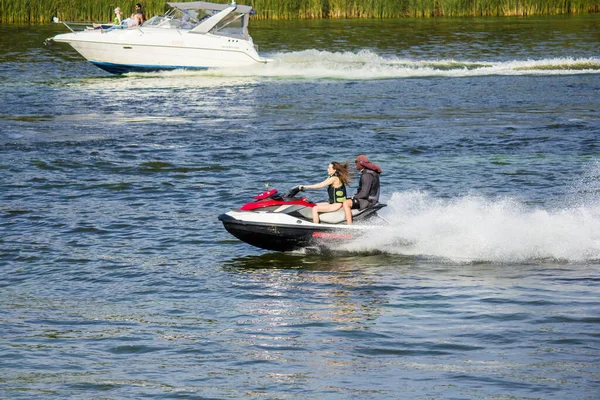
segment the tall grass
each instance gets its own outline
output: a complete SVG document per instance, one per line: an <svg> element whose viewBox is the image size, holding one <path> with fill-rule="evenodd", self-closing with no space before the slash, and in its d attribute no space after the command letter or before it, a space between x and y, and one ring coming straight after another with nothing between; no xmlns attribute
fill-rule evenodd
<svg viewBox="0 0 600 400"><path fill-rule="evenodd" d="M252 5L257 12L257 18L264 19L338 18L387 18L410 17L429 17L446 16L450 17L467 16L517 16L540 15L600 13L600 0L248 0L246 4Z"/></svg>
<svg viewBox="0 0 600 400"><path fill-rule="evenodd" d="M600 0L239 0L239 4L252 5L257 12L255 19L304 19L327 18L370 18L427 17L490 16L515 16L600 13ZM23 22L35 23L50 22L54 16L66 21L112 21L114 7L120 7L127 18L135 9L134 4L140 0L0 0L0 23ZM147 17L165 12L166 0L142 0L144 11ZM229 0L212 0L223 4Z"/></svg>
<svg viewBox="0 0 600 400"><path fill-rule="evenodd" d="M0 23L24 22L33 23L50 22L54 16L64 21L90 21L105 22L112 21L114 17L114 8L120 7L126 18L135 11L135 5L138 1L143 4L144 13L148 16L164 12L166 5L166 0L42 0L0 0Z"/></svg>

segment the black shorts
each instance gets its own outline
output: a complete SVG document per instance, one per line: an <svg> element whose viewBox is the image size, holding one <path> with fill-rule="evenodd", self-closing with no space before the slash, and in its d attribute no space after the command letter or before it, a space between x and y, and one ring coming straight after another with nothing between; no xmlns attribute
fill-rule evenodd
<svg viewBox="0 0 600 400"><path fill-rule="evenodd" d="M368 207L369 203L368 201L364 199L360 199L352 198L352 209L357 209L359 210Z"/></svg>

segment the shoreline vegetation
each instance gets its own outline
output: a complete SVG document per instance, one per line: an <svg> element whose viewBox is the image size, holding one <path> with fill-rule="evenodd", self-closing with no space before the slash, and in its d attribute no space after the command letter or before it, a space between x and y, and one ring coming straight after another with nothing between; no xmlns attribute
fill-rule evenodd
<svg viewBox="0 0 600 400"><path fill-rule="evenodd" d="M600 12L600 0L246 0L239 0L240 4L250 5L257 11L253 19L270 20L371 18L377 19L398 18L467 17L591 14ZM114 7L120 7L127 16L135 10L134 3L141 2L147 18L157 14L163 14L168 8L165 0L0 0L0 23L48 23L56 16L62 21L112 21ZM212 2L225 3L230 1L214 0Z"/></svg>

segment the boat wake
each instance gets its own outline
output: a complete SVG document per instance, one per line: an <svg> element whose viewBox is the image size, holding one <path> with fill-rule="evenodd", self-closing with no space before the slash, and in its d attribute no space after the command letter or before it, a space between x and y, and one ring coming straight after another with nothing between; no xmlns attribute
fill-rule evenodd
<svg viewBox="0 0 600 400"><path fill-rule="evenodd" d="M593 173L588 175L584 183L574 188L562 206L549 209L530 206L516 198L491 199L473 195L467 195L452 199L440 199L421 191L395 192L388 201L387 213L381 213L391 224L371 233L369 237L346 244L337 250L364 253L383 253L426 257L462 263L483 262L516 263L538 260L579 263L584 262L600 262L600 162Z"/></svg>
<svg viewBox="0 0 600 400"><path fill-rule="evenodd" d="M359 79L378 79L424 77L457 77L499 75L550 75L592 73L600 73L600 58L578 59L566 58L539 60L496 62L448 60L434 60L422 61L380 56L371 51L361 51L357 53L335 53L324 51L309 50L300 52L275 54L272 62L264 66L263 73L275 76L302 76L318 78Z"/></svg>
<svg viewBox="0 0 600 400"><path fill-rule="evenodd" d="M368 49L354 53L350 52L335 52L312 50L278 53L268 55L270 62L249 67L213 70L193 72L198 75L220 77L261 77L276 78L362 80L428 77L461 77L503 75L543 75L600 74L600 58L557 58L538 60L519 60L494 62L458 60L430 60L424 61L405 59L392 56L381 56ZM169 74L187 73L180 71Z"/></svg>

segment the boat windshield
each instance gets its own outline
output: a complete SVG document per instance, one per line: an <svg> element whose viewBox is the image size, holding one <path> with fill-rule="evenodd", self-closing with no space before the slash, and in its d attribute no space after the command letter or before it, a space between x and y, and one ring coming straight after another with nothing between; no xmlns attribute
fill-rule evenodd
<svg viewBox="0 0 600 400"><path fill-rule="evenodd" d="M195 17L191 16L187 13L177 9L172 9L164 15L157 15L151 18L144 23L143 27L149 27L169 29L192 29L199 25L200 21Z"/></svg>

